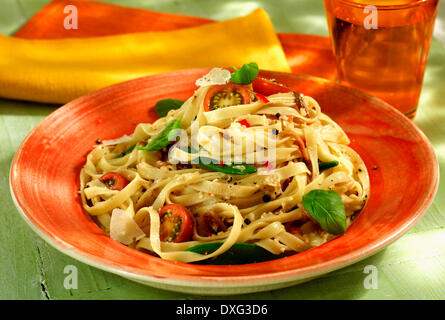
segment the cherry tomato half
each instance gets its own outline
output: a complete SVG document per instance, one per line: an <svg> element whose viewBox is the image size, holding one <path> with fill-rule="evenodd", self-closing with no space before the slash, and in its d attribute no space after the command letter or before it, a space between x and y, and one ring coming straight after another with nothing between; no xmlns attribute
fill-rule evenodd
<svg viewBox="0 0 445 320"><path fill-rule="evenodd" d="M258 77L252 82L253 92L261 94L265 96L268 96L279 93L284 93L291 92L292 90L286 86L277 82L271 81L273 80L269 80L262 78Z"/></svg>
<svg viewBox="0 0 445 320"><path fill-rule="evenodd" d="M113 190L117 190L119 191L125 188L128 184L129 183L127 179L121 175L117 173L113 172L108 172L110 173L106 173L99 178L100 181L106 185L109 189Z"/></svg>
<svg viewBox="0 0 445 320"><path fill-rule="evenodd" d="M215 85L210 88L204 100L204 109L206 112L226 107L242 104L247 104L251 103L251 99L250 92L246 86L241 85L237 84L230 83L225 85Z"/></svg>
<svg viewBox="0 0 445 320"><path fill-rule="evenodd" d="M170 204L165 206L159 211L160 221L160 241L175 242L177 243L191 240L193 232L193 220L189 211L185 208L179 205L175 204Z"/></svg>

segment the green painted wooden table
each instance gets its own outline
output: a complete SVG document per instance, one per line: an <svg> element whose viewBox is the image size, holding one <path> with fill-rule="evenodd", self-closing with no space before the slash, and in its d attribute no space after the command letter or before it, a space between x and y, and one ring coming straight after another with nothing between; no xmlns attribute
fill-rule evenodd
<svg viewBox="0 0 445 320"><path fill-rule="evenodd" d="M141 285L81 263L55 250L38 237L26 224L19 215L10 197L8 180L10 164L15 152L26 135L46 116L55 110L56 106L0 99L0 299L209 299L204 297L171 292ZM445 186L441 185L432 206L418 223L405 235L374 256L348 267L301 285L275 291L228 297L234 299L445 299ZM188 14L221 20L249 13L252 9L261 6L268 11L278 32L289 32L327 35L327 31L322 0L254 0L250 1L232 0L109 0L105 2L169 12ZM440 163L443 179L445 168L445 100L442 95L445 84L445 49L438 39L445 43L445 9L443 4L437 25L436 38L433 42L418 114L415 122L425 133L434 145ZM0 33L11 35L49 0L0 0ZM78 271L78 289L66 289L63 282L67 276L64 271L67 266L75 266ZM363 272L368 264L377 268L377 289L365 285L367 275ZM223 297L211 297L218 300Z"/></svg>

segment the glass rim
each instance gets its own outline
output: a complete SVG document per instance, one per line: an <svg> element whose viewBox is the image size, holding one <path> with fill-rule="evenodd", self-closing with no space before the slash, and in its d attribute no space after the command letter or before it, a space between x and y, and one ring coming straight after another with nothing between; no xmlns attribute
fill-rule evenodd
<svg viewBox="0 0 445 320"><path fill-rule="evenodd" d="M333 0L343 4L346 5L357 8L364 8L367 6L371 5L375 6L378 10L399 10L408 9L428 4L437 1L438 3L438 0L416 0L409 3L404 4L390 5L378 5L359 3L353 1L355 0ZM372 2L372 0L369 1Z"/></svg>

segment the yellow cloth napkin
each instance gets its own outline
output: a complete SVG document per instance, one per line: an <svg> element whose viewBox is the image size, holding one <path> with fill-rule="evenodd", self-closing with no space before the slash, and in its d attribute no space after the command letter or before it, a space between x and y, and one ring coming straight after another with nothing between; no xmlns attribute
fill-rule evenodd
<svg viewBox="0 0 445 320"><path fill-rule="evenodd" d="M29 40L0 36L0 97L49 103L65 103L85 94L112 84L152 74L181 69L204 67L241 67L244 63L257 62L260 69L290 72L285 55L267 13L262 9L257 9L247 16L187 29L162 32L150 32L90 38L49 40Z"/></svg>

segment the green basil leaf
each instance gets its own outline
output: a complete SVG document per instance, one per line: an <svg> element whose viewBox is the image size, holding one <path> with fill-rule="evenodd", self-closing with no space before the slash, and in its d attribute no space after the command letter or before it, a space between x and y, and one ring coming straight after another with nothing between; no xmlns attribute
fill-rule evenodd
<svg viewBox="0 0 445 320"><path fill-rule="evenodd" d="M170 110L175 110L180 108L184 103L184 101L173 99L165 99L157 102L155 106L155 110L159 117L164 117L167 115Z"/></svg>
<svg viewBox="0 0 445 320"><path fill-rule="evenodd" d="M216 265L235 265L255 263L273 260L283 257L283 255L275 255L264 249L254 244L244 243L236 243L228 250L219 256L196 262L195 264ZM213 243L208 243L197 245L185 250L201 254L210 254L217 250L222 244L221 242L217 242Z"/></svg>
<svg viewBox="0 0 445 320"><path fill-rule="evenodd" d="M154 151L158 151L163 149L163 148L168 146L172 141L171 137L174 132L180 128L180 121L179 119L177 120L173 120L169 121L164 129L155 137L154 137L148 145L144 147L137 146L138 151L139 150Z"/></svg>
<svg viewBox="0 0 445 320"><path fill-rule="evenodd" d="M339 162L337 161L334 161L330 162L323 162L319 163L319 170L320 172L327 169L335 167L339 165Z"/></svg>
<svg viewBox="0 0 445 320"><path fill-rule="evenodd" d="M220 165L215 163L214 164L215 160L208 158L201 158L200 156L199 160L199 164L211 170L228 174L239 175L246 175L251 174L257 172L257 167L253 165L247 164L238 164L224 165Z"/></svg>
<svg viewBox="0 0 445 320"><path fill-rule="evenodd" d="M333 191L319 190L313 190L303 196L303 205L307 212L319 223L323 230L334 235L342 234L346 232L346 217L344 205L340 196L337 192Z"/></svg>
<svg viewBox="0 0 445 320"><path fill-rule="evenodd" d="M244 64L240 69L234 68L236 72L232 73L230 81L234 83L245 85L251 84L257 77L259 73L259 69L257 63L252 62L248 64Z"/></svg>

